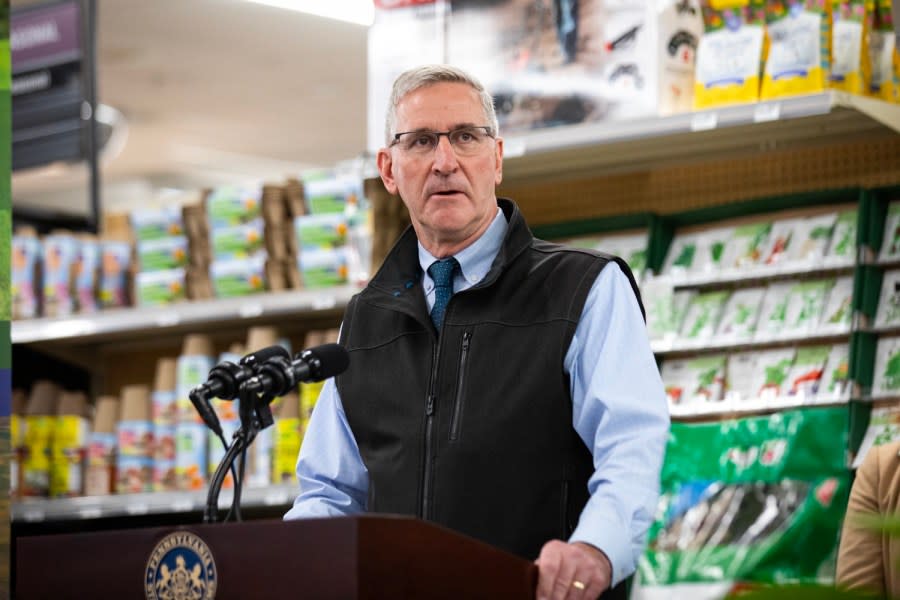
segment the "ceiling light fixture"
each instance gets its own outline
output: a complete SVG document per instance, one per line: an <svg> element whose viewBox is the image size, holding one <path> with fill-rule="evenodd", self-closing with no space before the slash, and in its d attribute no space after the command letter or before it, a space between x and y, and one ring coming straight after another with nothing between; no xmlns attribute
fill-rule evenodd
<svg viewBox="0 0 900 600"><path fill-rule="evenodd" d="M372 0L332 0L328 1L316 0L247 0L254 3L291 10L366 26L372 25L374 21L374 6Z"/></svg>

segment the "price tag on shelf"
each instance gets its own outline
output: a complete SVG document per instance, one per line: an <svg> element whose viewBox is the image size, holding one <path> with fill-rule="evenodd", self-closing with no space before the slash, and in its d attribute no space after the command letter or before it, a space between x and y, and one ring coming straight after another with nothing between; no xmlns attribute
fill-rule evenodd
<svg viewBox="0 0 900 600"><path fill-rule="evenodd" d="M780 116L781 102L768 102L766 103L760 103L755 106L753 114L753 120L755 123L779 120Z"/></svg>
<svg viewBox="0 0 900 600"><path fill-rule="evenodd" d="M177 499L172 502L171 507L172 512L188 512L194 509L194 505L193 501L187 498L182 499Z"/></svg>
<svg viewBox="0 0 900 600"><path fill-rule="evenodd" d="M325 310L333 308L337 305L336 300L334 296L326 295L318 295L313 298L311 303L313 310Z"/></svg>
<svg viewBox="0 0 900 600"><path fill-rule="evenodd" d="M29 509L24 511L23 516L23 520L27 522L37 522L45 520L45 511L38 509Z"/></svg>
<svg viewBox="0 0 900 600"><path fill-rule="evenodd" d="M125 509L128 514L133 516L140 515L144 515L149 513L149 506L147 503L139 502L137 503L130 503L125 506Z"/></svg>
<svg viewBox="0 0 900 600"><path fill-rule="evenodd" d="M239 316L243 318L252 318L257 317L263 314L264 310L262 303L256 302L254 303L249 303L241 304L238 310Z"/></svg>
<svg viewBox="0 0 900 600"><path fill-rule="evenodd" d="M696 113L692 116L690 126L691 131L702 131L714 129L717 127L718 117L716 112L712 111L705 111L703 112Z"/></svg>
<svg viewBox="0 0 900 600"><path fill-rule="evenodd" d="M77 511L78 516L84 519L95 519L100 518L103 514L102 509L98 507L84 507Z"/></svg>
<svg viewBox="0 0 900 600"><path fill-rule="evenodd" d="M159 327L169 327L178 325L180 321L180 317L178 313L174 311L165 311L158 315L155 320L155 324Z"/></svg>
<svg viewBox="0 0 900 600"><path fill-rule="evenodd" d="M263 498L263 503L268 506L285 505L289 503L290 497L288 493L283 491L271 492L266 494Z"/></svg>

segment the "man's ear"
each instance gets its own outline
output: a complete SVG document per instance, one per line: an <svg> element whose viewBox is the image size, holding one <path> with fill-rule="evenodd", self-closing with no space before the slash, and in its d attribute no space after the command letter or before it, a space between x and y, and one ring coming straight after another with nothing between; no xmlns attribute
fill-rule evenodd
<svg viewBox="0 0 900 600"><path fill-rule="evenodd" d="M390 151L386 148L382 148L377 152L376 164L385 187L390 194L397 195L398 188L392 172L392 157Z"/></svg>
<svg viewBox="0 0 900 600"><path fill-rule="evenodd" d="M503 138L497 138L495 142L496 161L495 172L495 185L499 185L502 181L503 148Z"/></svg>

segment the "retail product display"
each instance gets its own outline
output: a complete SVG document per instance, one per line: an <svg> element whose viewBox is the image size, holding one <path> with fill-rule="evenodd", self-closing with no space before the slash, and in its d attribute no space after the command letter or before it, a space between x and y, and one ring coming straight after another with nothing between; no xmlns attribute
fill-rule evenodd
<svg viewBox="0 0 900 600"><path fill-rule="evenodd" d="M90 427L87 415L87 398L83 392L63 392L60 396L54 426L51 453L50 495L57 497L78 496L84 494L84 468Z"/></svg>
<svg viewBox="0 0 900 600"><path fill-rule="evenodd" d="M51 463L51 449L53 445L53 433L59 396L62 390L51 381L40 380L34 384L28 398L23 421L24 431L22 438L24 445L19 452L21 465L21 478L20 495L25 496L47 496L50 491Z"/></svg>
<svg viewBox="0 0 900 600"><path fill-rule="evenodd" d="M212 340L206 335L190 334L185 337L179 357L162 357L156 361L153 382L124 385L118 395L100 395L92 405L84 393L64 390L51 381L38 381L28 395L16 390L11 427L13 497L47 497L98 496L144 492L184 492L205 490L208 479L225 453L220 438L210 434L184 391L205 381L212 366L225 360L236 364L250 347L258 349L278 344L290 348L289 341L280 337L275 327L257 326L248 329L246 338L214 356ZM322 384L301 384L298 391L273 400L274 426L261 430L250 449L245 470L245 488L261 488L295 481L296 458L308 420ZM228 442L239 425L239 401L214 400L211 404ZM311 330L303 341L305 348L336 341L338 330ZM234 485L229 472L224 485Z"/></svg>
<svg viewBox="0 0 900 600"><path fill-rule="evenodd" d="M718 423L673 423L661 479L661 497L654 525L650 529L648 548L641 558L633 598L687 597L680 584L690 584L690 596L724 597L735 584L745 588L768 584L819 583L833 561L850 487L849 475L845 465L848 421L846 408L820 408L779 412L775 415L726 420Z"/></svg>
<svg viewBox="0 0 900 600"><path fill-rule="evenodd" d="M647 268L647 255L648 235L646 231L631 233L625 233L596 236L582 236L565 240L564 243L577 247L592 249L623 258L631 270L636 280L640 282Z"/></svg>
<svg viewBox="0 0 900 600"><path fill-rule="evenodd" d="M763 287L740 288L734 291L712 291L699 293L693 290L674 290L663 278L644 284L648 316L648 325L651 341L657 350L684 349L732 345L753 340L760 343L783 339L801 339L807 335L847 334L850 330L852 291L852 278L847 276L797 282L785 281L775 282Z"/></svg>
<svg viewBox="0 0 900 600"><path fill-rule="evenodd" d="M827 77L830 67L830 12L827 0L785 0L765 3L767 33L770 40L760 95L762 99L791 95L820 92L826 89Z"/></svg>
<svg viewBox="0 0 900 600"><path fill-rule="evenodd" d="M891 336L879 338L877 345L874 372L871 393L872 397L887 397L900 396L900 337Z"/></svg>
<svg viewBox="0 0 900 600"><path fill-rule="evenodd" d="M116 490L116 453L117 443L116 424L120 410L118 396L99 396L96 401L92 426L89 437L85 483L85 494L91 496L99 496L113 494Z"/></svg>
<svg viewBox="0 0 900 600"><path fill-rule="evenodd" d="M670 359L663 362L661 374L673 415L683 415L722 412L754 411L800 405L845 402L849 399L849 349L847 344L838 344L754 350L682 359Z"/></svg>
<svg viewBox="0 0 900 600"><path fill-rule="evenodd" d="M765 3L761 0L746 0L732 5L719 4L711 1L703 3L704 33L699 42L697 51L696 80L694 92L694 107L699 109L722 104L752 102L759 99L760 85L760 65L764 64L763 53L765 34Z"/></svg>
<svg viewBox="0 0 900 600"><path fill-rule="evenodd" d="M116 425L117 444L116 481L116 492L121 494L151 491L153 478L153 433L152 408L149 385L136 384L122 388L120 418Z"/></svg>
<svg viewBox="0 0 900 600"><path fill-rule="evenodd" d="M188 241L185 234L180 207L165 205L134 210L129 215L134 242L137 271L135 277L135 301L138 306L150 306L175 302L186 299L185 267L188 263Z"/></svg>

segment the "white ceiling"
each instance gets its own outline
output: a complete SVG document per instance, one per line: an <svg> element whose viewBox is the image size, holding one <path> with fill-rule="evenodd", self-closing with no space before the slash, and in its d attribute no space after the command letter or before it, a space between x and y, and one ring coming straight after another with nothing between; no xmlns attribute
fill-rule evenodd
<svg viewBox="0 0 900 600"><path fill-rule="evenodd" d="M102 196L105 207L142 200L159 187L194 188L251 177L279 181L313 167L327 167L363 154L366 137L366 27L235 0L98 0L98 101L121 111L126 125L119 134L125 145L114 140L101 166ZM12 180L14 206L41 206L78 212L86 212L88 181L86 167L62 168L58 166L15 173ZM35 2L12 0L13 8Z"/></svg>

